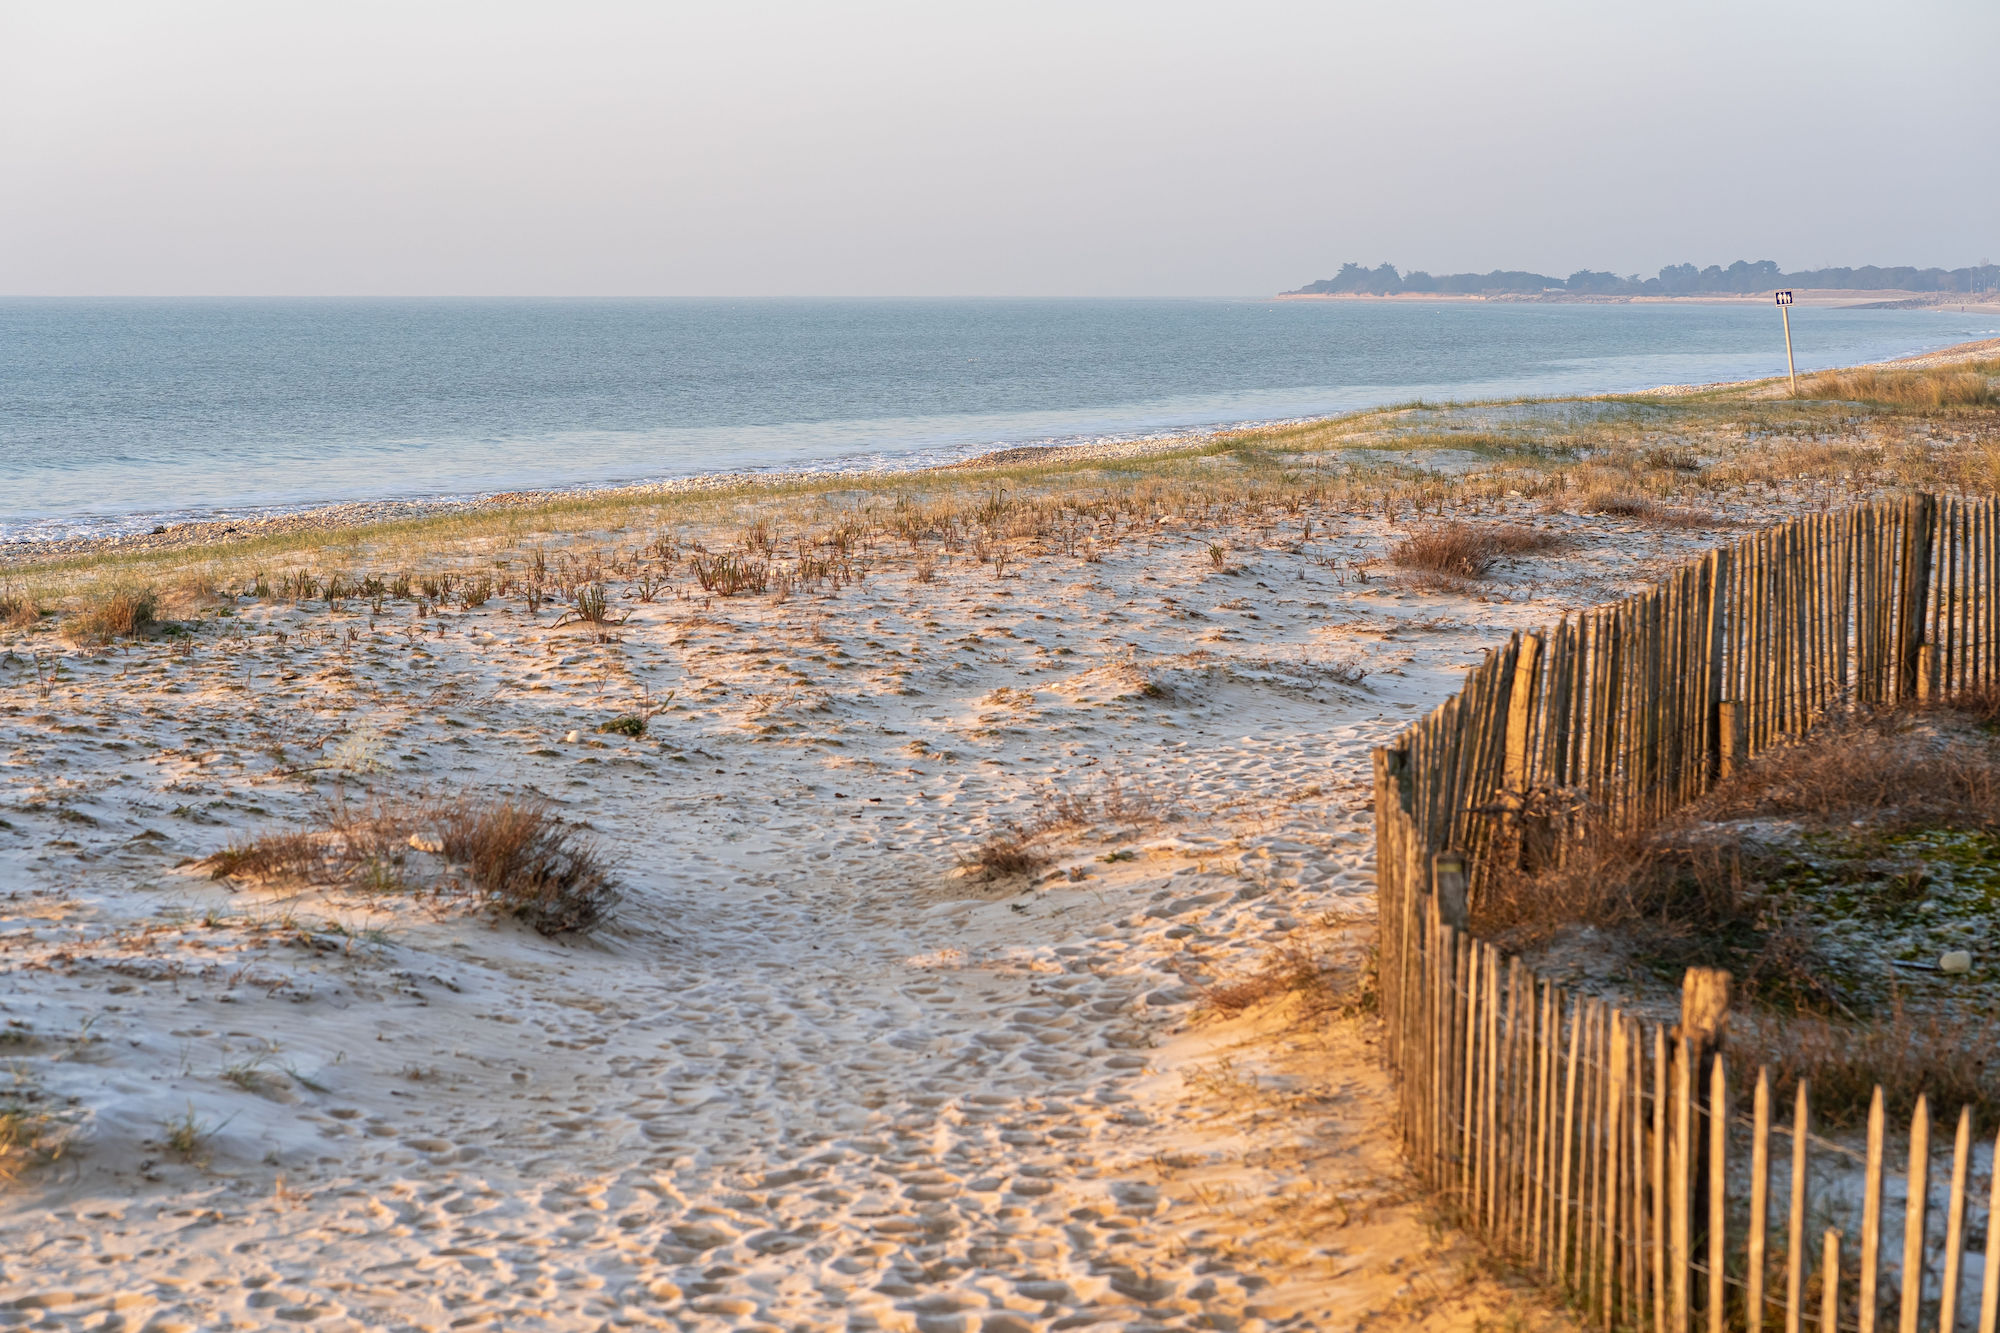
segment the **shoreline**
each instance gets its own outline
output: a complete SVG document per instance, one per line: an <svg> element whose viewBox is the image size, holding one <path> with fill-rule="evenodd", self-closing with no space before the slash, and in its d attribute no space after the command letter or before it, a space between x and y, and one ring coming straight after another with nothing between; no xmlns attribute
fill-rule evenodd
<svg viewBox="0 0 2000 1333"><path fill-rule="evenodd" d="M1516 304L1760 305L1772 304L1772 293L1722 293L1665 296L1574 293L1314 293L1297 291L1277 293L1272 299L1280 301L1426 302ZM1891 309L2000 307L2000 293L1919 292L1900 289L1795 289L1794 305L1847 309Z"/></svg>
<svg viewBox="0 0 2000 1333"><path fill-rule="evenodd" d="M659 480L501 491L468 496L334 501L243 518L195 519L155 526L153 531L64 538L0 540L0 570L77 557L164 554L198 547L243 544L257 539L315 532L328 533L453 514L466 515L576 501L712 494L746 487L808 485L843 479L867 481L1008 466L1031 461L1091 461L1126 460L1182 451L1235 433L1320 424L1398 406L1388 404L1325 416L1271 419L1130 439L1071 444L1004 445L949 462L931 461L850 469L827 466L721 470ZM1925 368L2000 351L2000 337L1965 343L1857 367ZM1684 395L1773 383L1782 377L1661 386L1624 392L1560 396L1549 401ZM1317 296L1282 299L1391 301L1434 298ZM1493 402L1535 401L1533 397ZM1461 407L1489 400L1467 400Z"/></svg>

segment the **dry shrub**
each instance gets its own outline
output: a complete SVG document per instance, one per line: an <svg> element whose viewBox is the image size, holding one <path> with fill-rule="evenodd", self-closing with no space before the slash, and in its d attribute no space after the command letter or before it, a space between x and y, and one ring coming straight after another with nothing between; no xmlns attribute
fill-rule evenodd
<svg viewBox="0 0 2000 1333"><path fill-rule="evenodd" d="M329 876L328 848L322 836L302 830L266 834L246 842L234 843L209 857L204 863L212 878L293 879L311 882Z"/></svg>
<svg viewBox="0 0 2000 1333"><path fill-rule="evenodd" d="M407 876L413 837L435 838L448 867L431 887L444 892L455 884L547 935L585 928L600 918L612 899L613 885L602 848L587 832L557 816L545 799L510 796L407 799L380 797L358 810L339 797L328 801L311 827L266 834L215 853L204 863L213 878L245 877L401 891L414 887Z"/></svg>
<svg viewBox="0 0 2000 1333"><path fill-rule="evenodd" d="M1669 826L1643 834L1604 835L1573 849L1562 867L1533 872L1497 867L1484 876L1473 909L1473 931L1517 950L1547 943L1579 927L1612 932L1657 968L1675 973L1689 966L1724 966L1736 977L1737 990L1746 1000L1777 1010L1826 1013L1847 1011L1852 997L1843 992L1819 947L1815 930L1762 891L1761 884L1783 867L1771 855L1692 836L1686 826Z"/></svg>
<svg viewBox="0 0 2000 1333"><path fill-rule="evenodd" d="M1800 740L1765 753L1698 805L1699 813L1715 819L1757 814L1804 817L1830 823L1867 819L1872 827L1885 832L1938 825L1980 828L2000 825L2000 748L1992 740L1916 729L1895 713L1874 712L1837 717ZM1975 711L1994 706L1983 694L1964 701Z"/></svg>
<svg viewBox="0 0 2000 1333"><path fill-rule="evenodd" d="M1108 775L1090 788L1082 790L1052 788L1041 797L1029 828L1037 835L1053 832L1106 826L1129 827L1162 823L1170 817L1166 806L1147 791L1128 789L1115 774Z"/></svg>
<svg viewBox="0 0 2000 1333"><path fill-rule="evenodd" d="M1548 552L1570 544L1562 535L1513 524L1477 525L1458 521L1435 525L1411 534L1392 549L1391 560L1400 567L1453 580L1470 580L1484 577L1500 557Z"/></svg>
<svg viewBox="0 0 2000 1333"><path fill-rule="evenodd" d="M988 877L1006 877L1032 874L1054 859L1036 844L1041 831L1010 823L1002 825L969 854L960 858L961 865L981 871Z"/></svg>
<svg viewBox="0 0 2000 1333"><path fill-rule="evenodd" d="M151 585L138 586L119 586L91 594L80 609L70 617L67 628L72 636L80 641L107 642L116 637L129 637L142 633L157 623L160 597Z"/></svg>
<svg viewBox="0 0 2000 1333"><path fill-rule="evenodd" d="M2000 404L2000 395L1995 392L1992 377L2000 372L2000 361L1987 361L1971 365L1912 370L1890 370L1867 368L1822 373L1809 378L1802 389L1803 396L1924 410L1954 407L1986 407Z"/></svg>
<svg viewBox="0 0 2000 1333"><path fill-rule="evenodd" d="M463 866L474 888L503 911L526 922L545 935L585 928L598 920L610 900L611 882L600 847L587 833L557 817L544 799L511 797L463 798L436 808L436 822L448 860Z"/></svg>
<svg viewBox="0 0 2000 1333"><path fill-rule="evenodd" d="M1306 1015L1335 1014L1345 1016L1372 1010L1376 1002L1373 967L1355 967L1351 958L1343 959L1328 951L1318 951L1296 940L1271 951L1254 974L1236 981L1216 983L1204 989L1201 1002L1209 1009L1224 1015L1235 1015L1279 996L1294 996Z"/></svg>
<svg viewBox="0 0 2000 1333"><path fill-rule="evenodd" d="M1752 1080L1757 1066L1768 1065L1780 1087L1809 1079L1814 1115L1825 1123L1846 1128L1866 1121L1874 1086L1882 1085L1888 1114L1900 1124L1912 1113L1918 1094L1927 1094L1935 1116L1969 1104L1988 1117L2000 1110L2000 1085L1990 1058L2000 1047L2000 1020L1989 1014L1911 1014L1898 998L1886 1020L1865 1025L1802 1017L1733 1036L1730 1047L1731 1058Z"/></svg>
<svg viewBox="0 0 2000 1333"><path fill-rule="evenodd" d="M28 1166L55 1160L60 1156L68 1136L67 1127L18 1091L0 1106L0 1182L11 1182Z"/></svg>
<svg viewBox="0 0 2000 1333"><path fill-rule="evenodd" d="M5 591L0 591L0 626L18 629L28 628L37 623L41 614L41 607L31 594Z"/></svg>
<svg viewBox="0 0 2000 1333"><path fill-rule="evenodd" d="M1719 517L1663 505L1647 497L1617 492L1597 492L1588 496L1579 507L1582 512L1628 518L1666 527L1701 528L1728 526L1728 521Z"/></svg>

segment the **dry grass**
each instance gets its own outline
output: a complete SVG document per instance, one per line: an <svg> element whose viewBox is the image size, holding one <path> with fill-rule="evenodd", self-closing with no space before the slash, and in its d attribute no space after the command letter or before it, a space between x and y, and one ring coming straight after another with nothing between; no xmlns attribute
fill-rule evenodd
<svg viewBox="0 0 2000 1333"><path fill-rule="evenodd" d="M1670 822L1644 833L1604 837L1573 850L1562 867L1531 870L1496 868L1482 878L1474 929L1516 948L1533 947L1581 926L1614 933L1666 971L1694 965L1727 966L1747 999L1783 1011L1847 1013L1849 997L1819 952L1812 923L1787 906L1781 886L1797 865L1785 851L1744 846L1736 835L1712 821L1771 816L1852 836L1858 824L1872 838L1920 828L1990 829L2000 825L2000 742L1967 726L1967 714L1941 708L1916 712L1867 712L1834 719L1801 740L1767 753Z"/></svg>
<svg viewBox="0 0 2000 1333"><path fill-rule="evenodd" d="M30 593L10 591L0 591L0 627L23 629L31 627L39 621L42 612L39 603Z"/></svg>
<svg viewBox="0 0 2000 1333"><path fill-rule="evenodd" d="M67 1141L68 1128L34 1101L10 1097L0 1101L0 1182L12 1182L26 1167L51 1161L59 1157Z"/></svg>
<svg viewBox="0 0 2000 1333"><path fill-rule="evenodd" d="M1401 568L1458 579L1471 580L1485 577L1501 557L1546 553L1567 547L1571 542L1561 535L1515 524L1474 524L1463 522L1445 522L1424 528L1403 539L1391 550L1391 560Z"/></svg>
<svg viewBox="0 0 2000 1333"><path fill-rule="evenodd" d="M960 857L960 865L976 870L991 878L1031 875L1050 863L1054 858L1039 845L1040 830L1011 823L1001 825L969 853Z"/></svg>
<svg viewBox="0 0 2000 1333"><path fill-rule="evenodd" d="M1748 1086L1758 1065L1769 1066L1778 1087L1791 1086L1801 1077L1810 1080L1814 1117L1833 1126L1852 1127L1865 1122L1875 1086L1882 1086L1888 1114L1899 1124L1908 1118L1920 1093L1928 1096L1935 1116L1969 1104L1989 1120L2000 1108L2000 1074L1991 1057L2000 1050L2000 1020L1990 1014L1912 1015L1899 1000L1880 1022L1857 1024L1802 1017L1731 1037L1730 1059L1742 1069L1740 1086Z"/></svg>
<svg viewBox="0 0 2000 1333"><path fill-rule="evenodd" d="M81 642L107 642L118 637L130 637L143 633L157 623L160 601L157 591L151 586L119 585L104 589L85 599L84 604L67 618L64 627L69 636Z"/></svg>
<svg viewBox="0 0 2000 1333"><path fill-rule="evenodd" d="M959 855L959 864L992 878L1033 874L1056 859L1046 846L1056 836L1084 832L1121 833L1161 823L1172 817L1167 805L1145 790L1128 787L1114 773L1085 788L1051 788L1043 793L1028 820L1003 822L972 851Z"/></svg>
<svg viewBox="0 0 2000 1333"><path fill-rule="evenodd" d="M1979 408L2000 405L1993 380L2000 372L2000 361L1985 361L1966 365L1916 370L1864 368L1827 372L1809 377L1801 387L1802 396L1925 411L1955 408Z"/></svg>
<svg viewBox="0 0 2000 1333"><path fill-rule="evenodd" d="M1711 528L1729 525L1728 521L1713 515L1663 505L1644 496L1617 492L1597 492L1588 496L1578 507L1581 512L1629 518L1660 526L1688 528Z"/></svg>
<svg viewBox="0 0 2000 1333"><path fill-rule="evenodd" d="M426 889L437 893L465 892L548 935L586 928L600 918L612 900L613 885L602 847L586 830L563 820L541 798L465 796L409 800L381 798L358 810L338 799L328 802L310 827L269 833L214 854L204 863L212 876L291 881L392 892ZM410 854L434 848L445 864L431 873Z"/></svg>
<svg viewBox="0 0 2000 1333"><path fill-rule="evenodd" d="M1879 833L1934 826L1977 829L2000 826L2000 748L1992 739L1949 725L1954 715L1964 716L1955 702L1914 713L1880 712L1837 718L1796 742L1767 753L1694 807L1697 815L1711 819L1774 814L1833 826L1860 820ZM1973 721L1993 711L1991 695L1966 700ZM1941 719L1945 726L1926 726L1923 722Z"/></svg>
<svg viewBox="0 0 2000 1333"><path fill-rule="evenodd" d="M1349 1016L1374 1010L1377 994L1374 988L1376 972L1367 958L1329 948L1317 949L1295 940L1269 952L1257 972L1234 981L1216 983L1203 989L1202 1002L1206 1008L1221 1015L1235 1015L1284 996L1296 1001L1302 1016Z"/></svg>

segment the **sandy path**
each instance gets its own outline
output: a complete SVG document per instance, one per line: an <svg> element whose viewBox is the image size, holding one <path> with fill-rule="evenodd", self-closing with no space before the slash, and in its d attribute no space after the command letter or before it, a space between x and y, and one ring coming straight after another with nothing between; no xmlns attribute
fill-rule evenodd
<svg viewBox="0 0 2000 1333"><path fill-rule="evenodd" d="M1280 1003L1222 1023L1198 1005L1202 985L1251 973L1274 947L1362 948L1373 900L1366 755L1505 633L1610 594L1631 571L1701 537L1598 523L1585 551L1510 569L1491 602L1354 583L1346 572L1391 535L1359 516L1305 553L1239 535L1229 571L1211 566L1207 533L1168 531L1091 565L1052 557L920 583L894 572L828 597L644 604L607 643L497 604L417 622L244 602L203 625L187 652L163 642L60 660L44 635L0 658L0 870L12 895L0 943L0 1007L24 1099L72 1123L73 1148L12 1187L0 1239L0 1326L60 1328L726 1328L947 1330L1442 1327L1544 1312L1485 1276L1412 1193L1385 1130L1386 1091L1364 1019L1300 1019ZM623 899L609 925L567 942L401 897L284 895L213 882L177 862L299 815L336 782L386 793L439 785L534 787L619 849ZM1132 806L1075 831L1045 878L990 881L955 870L957 856L1056 787L1103 796L1112 775ZM645 739L594 736L595 722L674 692ZM290 767L315 756L349 771L301 776Z"/></svg>

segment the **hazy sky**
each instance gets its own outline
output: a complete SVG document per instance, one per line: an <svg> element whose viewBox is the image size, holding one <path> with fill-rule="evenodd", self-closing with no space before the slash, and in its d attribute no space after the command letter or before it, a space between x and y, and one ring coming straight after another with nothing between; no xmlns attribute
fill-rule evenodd
<svg viewBox="0 0 2000 1333"><path fill-rule="evenodd" d="M914 295L1262 295L1332 273L1344 259L1443 270L1604 268L1650 274L1664 262L1772 258L1788 267L1868 262L1960 265L2000 255L1998 4L1991 0L1674 3L1670 0L1452 0L974 3L425 3L421 0L209 3L0 0L0 294Z"/></svg>

